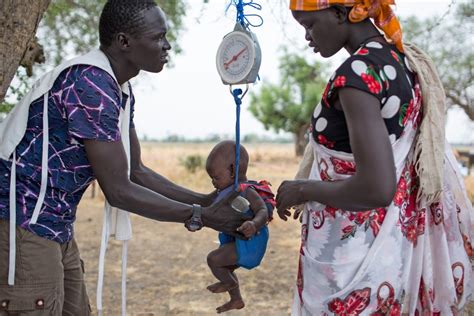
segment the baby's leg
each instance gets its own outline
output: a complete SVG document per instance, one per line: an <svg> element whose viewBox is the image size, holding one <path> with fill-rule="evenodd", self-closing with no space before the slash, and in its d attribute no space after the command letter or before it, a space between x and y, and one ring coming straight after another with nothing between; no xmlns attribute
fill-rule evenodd
<svg viewBox="0 0 474 316"><path fill-rule="evenodd" d="M235 275L231 272L235 269L230 269L230 267L234 267L237 262L237 256L235 247L235 243L228 243L213 251L208 255L207 260L209 266L213 274L220 282L216 283L212 285L208 286L208 290L214 293L220 293L228 291L238 286L238 281L235 277Z"/></svg>
<svg viewBox="0 0 474 316"><path fill-rule="evenodd" d="M236 309L242 309L245 305L240 292L240 287L238 286L228 291L230 296L230 301L220 306L216 309L217 313L221 313L229 310ZM237 279L237 283L238 285L238 280L236 274L235 276L234 270L238 268L238 266L233 266L235 267L229 267L232 274L236 281Z"/></svg>
<svg viewBox="0 0 474 316"><path fill-rule="evenodd" d="M220 293L228 291L230 296L230 301L219 307L215 310L219 313L234 309L242 309L245 305L241 296L237 278L234 272L234 270L239 267L236 264L238 260L235 245L235 243L228 243L210 253L207 259L209 267L216 278L221 281L208 287L211 292Z"/></svg>

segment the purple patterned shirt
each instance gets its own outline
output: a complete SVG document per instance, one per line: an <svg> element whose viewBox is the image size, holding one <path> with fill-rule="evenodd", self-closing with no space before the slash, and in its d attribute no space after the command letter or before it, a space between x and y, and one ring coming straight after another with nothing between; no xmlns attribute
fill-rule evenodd
<svg viewBox="0 0 474 316"><path fill-rule="evenodd" d="M122 92L120 104L120 91L112 77L102 69L86 65L76 65L64 70L58 77L49 93L49 151L47 191L37 224L29 224L40 190L41 172L43 97L38 98L30 106L26 133L16 149L17 163L16 171L17 183L17 225L40 236L61 243L70 241L73 236L73 224L78 203L87 187L95 178L87 157L83 142L84 139L92 139L100 141L111 142L120 140L119 121L120 107L124 108L128 97ZM11 162L0 159L0 219L9 220L9 193ZM134 97L131 93L131 128L134 128L133 119Z"/></svg>

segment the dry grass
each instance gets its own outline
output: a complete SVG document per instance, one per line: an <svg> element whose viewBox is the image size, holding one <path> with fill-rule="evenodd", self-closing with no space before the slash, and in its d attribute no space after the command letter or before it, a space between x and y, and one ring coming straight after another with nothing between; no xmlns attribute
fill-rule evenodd
<svg viewBox="0 0 474 316"><path fill-rule="evenodd" d="M144 219L137 216L132 216L134 235L129 247L128 281L128 314L139 316L186 315L215 315L215 308L227 300L226 294L210 294L205 289L207 285L215 282L206 264L206 254L216 247L217 232L207 229L194 234L188 233L180 224L162 223ZM299 222L292 221L285 223L277 219L270 224L270 239L267 253L261 266L251 271L243 270L237 272L242 286L242 293L247 305L244 310L231 312L226 315L288 315L293 297L293 286L296 276L299 241ZM142 144L143 161L150 167L177 183L200 192L210 192L212 188L208 177L204 170L199 170L194 174L189 174L180 163L180 159L193 155L200 155L205 159L213 144ZM89 199L90 192L86 192L85 197L79 206L76 228L81 254L86 263L86 280L91 303L95 311L95 294L97 274L98 255L101 234L103 197ZM250 179L265 179L271 182L275 192L282 180L293 178L299 161L293 155L293 146L289 144L259 144L247 146L250 156L251 163L248 174ZM106 262L106 274L104 296L105 315L120 315L120 267L121 247L118 242L112 241L109 246ZM473 198L474 188L474 176L466 182Z"/></svg>

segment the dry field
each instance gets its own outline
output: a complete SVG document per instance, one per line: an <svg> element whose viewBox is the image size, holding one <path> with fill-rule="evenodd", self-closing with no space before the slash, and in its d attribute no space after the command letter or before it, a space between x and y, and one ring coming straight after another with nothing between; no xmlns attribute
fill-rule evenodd
<svg viewBox="0 0 474 316"><path fill-rule="evenodd" d="M227 294L213 294L206 291L206 286L216 281L207 268L206 259L207 253L217 247L217 233L209 229L205 229L196 233L188 233L182 225L173 223L160 223L132 215L134 236L129 245L128 278L128 315L138 316L187 315L214 315L216 307L227 301ZM243 270L237 272L246 306L243 310L230 312L226 315L289 315L293 295L293 286L296 274L299 242L299 223L292 220L286 223L276 218L270 225L270 239L267 253L260 267L251 271ZM200 192L209 192L213 189L204 169L190 175L181 164L179 160L191 155L201 155L204 159L212 146L211 144L142 144L143 161L150 167L177 183ZM86 263L86 283L94 312L98 258L102 225L102 215L103 197L90 198L90 192L86 192L77 212L76 235L82 257ZM299 162L293 155L293 146L289 144L259 144L247 146L251 162L248 175L252 179L265 179L271 182L275 192L282 180L292 178ZM120 315L120 271L121 244L113 240L109 245L106 261L106 271L103 302L105 315ZM474 193L474 177L467 184Z"/></svg>

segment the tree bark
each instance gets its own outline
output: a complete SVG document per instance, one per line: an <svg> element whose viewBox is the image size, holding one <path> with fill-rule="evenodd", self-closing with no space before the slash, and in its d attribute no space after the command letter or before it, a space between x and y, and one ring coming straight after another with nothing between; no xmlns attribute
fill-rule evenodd
<svg viewBox="0 0 474 316"><path fill-rule="evenodd" d="M305 124L298 129L297 133L294 134L295 144L295 153L298 157L303 155L305 149L308 142L307 136L309 124Z"/></svg>
<svg viewBox="0 0 474 316"><path fill-rule="evenodd" d="M21 62L31 71L32 61L41 61L42 49L38 48L35 38L36 31L39 23L51 0L2 0L0 3L1 14L0 12L0 102L4 100L8 88L18 68Z"/></svg>

